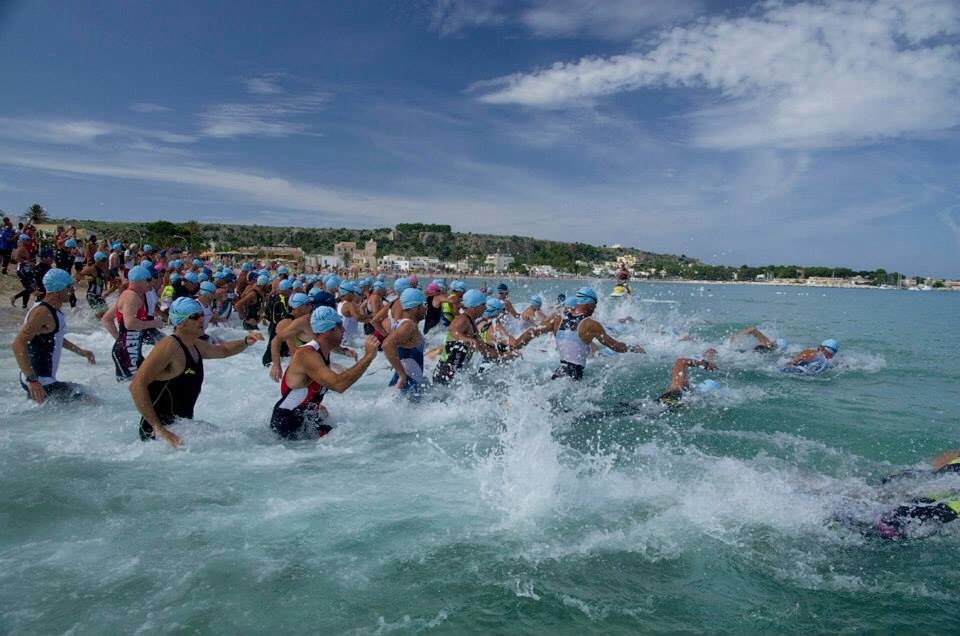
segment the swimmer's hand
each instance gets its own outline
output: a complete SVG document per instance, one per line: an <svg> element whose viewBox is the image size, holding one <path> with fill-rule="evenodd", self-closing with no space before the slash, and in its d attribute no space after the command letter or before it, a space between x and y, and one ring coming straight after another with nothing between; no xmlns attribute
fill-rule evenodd
<svg viewBox="0 0 960 636"><path fill-rule="evenodd" d="M183 442L179 436L163 427L155 428L155 434L170 443L175 448L183 447Z"/></svg>
<svg viewBox="0 0 960 636"><path fill-rule="evenodd" d="M244 338L245 345L249 347L255 342L263 340L263 335L258 331L254 331L246 334ZM251 337L253 340L249 340Z"/></svg>
<svg viewBox="0 0 960 636"><path fill-rule="evenodd" d="M27 382L28 393L31 400L33 400L39 404L43 403L47 396L47 394L43 386L40 382L35 381L33 382Z"/></svg>
<svg viewBox="0 0 960 636"><path fill-rule="evenodd" d="M377 352L379 346L379 342L374 335L368 335L364 341L364 350L365 356L375 356Z"/></svg>
<svg viewBox="0 0 960 636"><path fill-rule="evenodd" d="M637 353L645 353L645 351L642 346L638 345L631 345L627 347L628 352Z"/></svg>
<svg viewBox="0 0 960 636"><path fill-rule="evenodd" d="M96 363L95 357L93 353L89 350L80 349L79 354L85 357L90 365L95 365Z"/></svg>
<svg viewBox="0 0 960 636"><path fill-rule="evenodd" d="M355 349L348 347L341 346L340 353L345 356L350 357L355 361L358 360L358 355Z"/></svg>
<svg viewBox="0 0 960 636"><path fill-rule="evenodd" d="M280 382L282 375L282 370L281 366L278 362L277 364L271 364L269 371L269 377L275 382Z"/></svg>

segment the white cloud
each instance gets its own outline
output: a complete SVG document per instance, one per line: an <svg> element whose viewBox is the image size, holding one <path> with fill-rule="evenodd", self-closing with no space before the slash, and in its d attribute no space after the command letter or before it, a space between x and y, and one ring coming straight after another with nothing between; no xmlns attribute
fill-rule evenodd
<svg viewBox="0 0 960 636"><path fill-rule="evenodd" d="M438 31L441 36L445 37L454 35L469 27L498 25L506 21L506 16L500 11L501 0L437 0L433 7L431 18L431 26Z"/></svg>
<svg viewBox="0 0 960 636"><path fill-rule="evenodd" d="M648 28L692 17L699 11L701 3L695 0L540 0L532 3L530 7L522 11L519 20L536 35L543 37L560 37L584 35L616 40L633 38Z"/></svg>
<svg viewBox="0 0 960 636"><path fill-rule="evenodd" d="M302 96L283 98L270 101L254 103L230 103L208 106L200 116L203 134L210 137L229 138L246 135L272 137L283 137L307 132L310 128L307 123L294 120L314 113L322 109L329 100L329 94L316 92Z"/></svg>
<svg viewBox="0 0 960 636"><path fill-rule="evenodd" d="M718 92L722 100L691 115L696 142L707 147L738 148L755 146L806 147L842 145L944 129L960 125L960 50L953 41L960 32L960 6L950 0L918 0L914 2L844 0L826 3L765 3L745 17L703 19L686 26L664 31L642 51L604 58L591 57L527 73L520 73L471 86L483 102L553 108L586 105L604 96L646 88L697 88Z"/></svg>
<svg viewBox="0 0 960 636"><path fill-rule="evenodd" d="M247 91L254 94L265 95L279 94L285 92L277 83L284 75L280 73L264 74L258 77L244 79L243 82Z"/></svg>
<svg viewBox="0 0 960 636"><path fill-rule="evenodd" d="M0 117L0 137L18 140L67 145L79 145L92 143L102 138L121 137L132 139L149 139L172 144L190 143L196 139L191 136L159 130L147 129L93 120L85 120L30 118L18 118Z"/></svg>
<svg viewBox="0 0 960 636"><path fill-rule="evenodd" d="M147 113L166 112L172 110L168 107L158 104L143 102L137 102L129 104L129 110L140 113Z"/></svg>

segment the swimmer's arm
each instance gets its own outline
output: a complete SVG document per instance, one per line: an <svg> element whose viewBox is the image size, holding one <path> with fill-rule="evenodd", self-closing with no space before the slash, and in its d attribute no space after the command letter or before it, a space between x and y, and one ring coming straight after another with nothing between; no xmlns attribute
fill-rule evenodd
<svg viewBox="0 0 960 636"><path fill-rule="evenodd" d="M156 436L165 440L175 447L179 446L183 443L178 436L165 428L157 415L148 391L149 384L154 381L170 379L176 376L183 369L174 369L174 362L177 355L183 355L173 338L165 338L156 344L137 371L130 383L129 388L134 404L142 416L152 427Z"/></svg>
<svg viewBox="0 0 960 636"><path fill-rule="evenodd" d="M506 299L504 303L504 308L505 312L511 315L515 318L520 318L520 314L516 311L511 301Z"/></svg>
<svg viewBox="0 0 960 636"><path fill-rule="evenodd" d="M378 310L370 319L370 321L378 324L386 318L389 311L390 305L389 303L384 303Z"/></svg>
<svg viewBox="0 0 960 636"><path fill-rule="evenodd" d="M81 348L64 337L62 343L63 348L86 358L89 364L95 364L95 359L94 355L91 351Z"/></svg>
<svg viewBox="0 0 960 636"><path fill-rule="evenodd" d="M277 325L277 333L270 344L271 364L270 374L277 382L281 371L281 357L280 353L283 342L287 342L287 340L280 337L280 326L288 324L292 321L289 318L281 321ZM292 346L288 341L288 348Z"/></svg>
<svg viewBox="0 0 960 636"><path fill-rule="evenodd" d="M308 330L310 314L308 314L291 320L282 327L278 325L274 339L280 339L286 341L294 338L302 331Z"/></svg>
<svg viewBox="0 0 960 636"><path fill-rule="evenodd" d="M139 308L135 306L131 301L131 297L123 298L122 296L118 300L118 305L120 308L126 327L133 330L140 330L152 328L159 328L163 326L162 320L140 320L135 316Z"/></svg>
<svg viewBox="0 0 960 636"><path fill-rule="evenodd" d="M115 301L106 312L100 317L100 323L109 334L115 339L119 338L119 334L115 320L115 315L117 303Z"/></svg>
<svg viewBox="0 0 960 636"><path fill-rule="evenodd" d="M817 357L818 353L819 353L817 349L805 349L791 358L788 362L790 364L794 364Z"/></svg>
<svg viewBox="0 0 960 636"><path fill-rule="evenodd" d="M303 374L331 390L342 393L356 382L363 374L376 356L379 344L375 337L371 335L364 340L364 355L352 366L340 373L335 373L325 364L320 356L310 356L304 364Z"/></svg>
<svg viewBox="0 0 960 636"><path fill-rule="evenodd" d="M240 353L254 343L263 340L263 335L257 331L252 331L246 334L244 338L235 340L228 341L216 344L212 344L208 341L198 340L196 344L197 348L203 357L209 359L219 359L229 357Z"/></svg>
<svg viewBox="0 0 960 636"><path fill-rule="evenodd" d="M638 345L628 345L615 339L608 334L600 323L592 319L589 319L580 324L588 336L587 343L595 339L605 346L618 353L634 352L635 353L643 353L644 349ZM584 340L583 335L579 333L578 328L578 335Z"/></svg>

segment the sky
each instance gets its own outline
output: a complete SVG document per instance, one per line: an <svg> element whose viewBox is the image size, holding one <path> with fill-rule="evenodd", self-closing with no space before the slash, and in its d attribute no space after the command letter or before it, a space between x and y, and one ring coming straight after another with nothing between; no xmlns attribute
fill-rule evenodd
<svg viewBox="0 0 960 636"><path fill-rule="evenodd" d="M960 4L957 0L769 2L721 2L714 0L400 0L334 2L178 1L37 3L0 1L0 208L15 214L37 201L58 217L342 227L389 227L401 222L448 222L456 230L628 246L693 256L710 263L844 266L960 278Z"/></svg>

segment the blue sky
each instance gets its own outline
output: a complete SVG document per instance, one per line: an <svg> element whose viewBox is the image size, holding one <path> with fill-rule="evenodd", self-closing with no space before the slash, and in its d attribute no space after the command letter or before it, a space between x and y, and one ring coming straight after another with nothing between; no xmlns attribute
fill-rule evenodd
<svg viewBox="0 0 960 636"><path fill-rule="evenodd" d="M458 230L629 245L654 251L681 253L724 264L797 263L892 269L938 276L960 276L960 3L950 0L729 3L709 0L385 0L378 2L8 2L0 5L0 49L4 94L0 118L0 207L14 213L39 200L55 215L109 219L157 219L376 228L406 221L448 222Z"/></svg>

